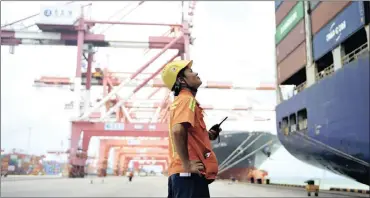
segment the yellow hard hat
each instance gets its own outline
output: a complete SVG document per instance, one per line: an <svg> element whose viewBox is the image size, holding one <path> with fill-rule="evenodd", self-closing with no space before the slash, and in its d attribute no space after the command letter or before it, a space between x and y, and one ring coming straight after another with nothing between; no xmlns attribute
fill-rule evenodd
<svg viewBox="0 0 370 198"><path fill-rule="evenodd" d="M176 60L178 61L173 61L167 64L162 71L161 75L163 83L165 84L167 88L171 90L175 83L177 78L178 73L184 68L188 66L189 67L191 67L193 62L192 60Z"/></svg>

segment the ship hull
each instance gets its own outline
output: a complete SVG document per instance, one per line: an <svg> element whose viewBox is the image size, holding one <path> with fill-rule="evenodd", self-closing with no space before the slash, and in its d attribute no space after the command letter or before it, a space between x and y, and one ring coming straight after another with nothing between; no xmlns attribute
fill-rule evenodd
<svg viewBox="0 0 370 198"><path fill-rule="evenodd" d="M278 105L276 109L278 134L279 140L288 151L299 160L320 168L325 169L337 174L352 178L363 184L370 185L369 172L370 155L369 154L369 65L370 65L368 52L364 53L356 60L345 65L331 76L325 78L286 101ZM286 135L280 127L279 122L285 117L304 108L307 110L307 129L293 132Z"/></svg>
<svg viewBox="0 0 370 198"><path fill-rule="evenodd" d="M242 149L246 148L243 152L234 159L231 160L222 168L220 168L221 171L218 176L221 179L229 179L233 177L240 181L246 181L251 179L251 171L259 168L259 166L271 156L281 146L276 135L272 135L271 133L261 132L237 132L230 133L224 132L220 137L220 144L216 141L212 141L213 149L218 159L219 165L224 162L233 151L239 147L244 140L249 139L243 144ZM246 158L241 161L237 163L235 163L243 158ZM221 170L226 167L225 171Z"/></svg>

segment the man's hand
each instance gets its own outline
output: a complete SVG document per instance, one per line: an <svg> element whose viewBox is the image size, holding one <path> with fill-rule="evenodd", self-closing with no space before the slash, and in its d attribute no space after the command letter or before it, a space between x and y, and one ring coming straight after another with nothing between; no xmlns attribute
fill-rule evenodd
<svg viewBox="0 0 370 198"><path fill-rule="evenodd" d="M216 124L212 126L209 131L213 131L217 133L218 134L223 130L221 129L219 124Z"/></svg>
<svg viewBox="0 0 370 198"><path fill-rule="evenodd" d="M208 133L209 133L209 139L211 140L215 140L219 137L219 133L223 130L221 129L219 124L216 124L212 126Z"/></svg>
<svg viewBox="0 0 370 198"><path fill-rule="evenodd" d="M184 168L185 171L190 173L194 173L201 174L200 171L204 170L204 166L202 162L199 160L190 160L192 161L188 161L188 162L183 164Z"/></svg>
<svg viewBox="0 0 370 198"><path fill-rule="evenodd" d="M212 141L217 139L218 135L218 133L216 131L212 130L211 129L208 133L209 135L209 139L212 140Z"/></svg>

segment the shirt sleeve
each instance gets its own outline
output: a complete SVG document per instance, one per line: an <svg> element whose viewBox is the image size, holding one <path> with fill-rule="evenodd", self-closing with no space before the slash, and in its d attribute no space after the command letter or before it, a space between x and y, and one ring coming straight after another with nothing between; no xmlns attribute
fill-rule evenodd
<svg viewBox="0 0 370 198"><path fill-rule="evenodd" d="M171 123L171 127L172 127L176 124L184 123L188 123L193 127L194 127L195 117L195 113L196 101L194 97L181 97L174 101L171 106L170 109L171 114L170 115Z"/></svg>

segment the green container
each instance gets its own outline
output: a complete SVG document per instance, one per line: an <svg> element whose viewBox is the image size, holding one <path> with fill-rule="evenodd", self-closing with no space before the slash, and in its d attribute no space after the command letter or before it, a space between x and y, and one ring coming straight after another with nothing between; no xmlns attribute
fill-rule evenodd
<svg viewBox="0 0 370 198"><path fill-rule="evenodd" d="M304 16L304 5L303 1L299 1L290 11L288 14L282 21L278 26L276 29L275 39L276 43L277 46L287 35L301 20Z"/></svg>

